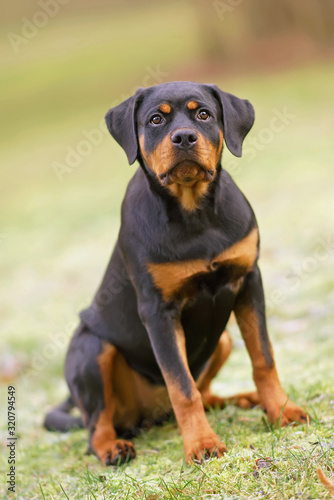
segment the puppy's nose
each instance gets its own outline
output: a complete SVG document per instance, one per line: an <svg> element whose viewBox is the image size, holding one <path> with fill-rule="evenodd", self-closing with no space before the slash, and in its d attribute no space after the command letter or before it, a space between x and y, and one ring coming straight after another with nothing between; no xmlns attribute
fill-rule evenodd
<svg viewBox="0 0 334 500"><path fill-rule="evenodd" d="M177 147L181 149L188 149L195 145L198 137L196 132L194 130L188 129L179 129L181 130L176 130L171 136L171 140L173 144Z"/></svg>

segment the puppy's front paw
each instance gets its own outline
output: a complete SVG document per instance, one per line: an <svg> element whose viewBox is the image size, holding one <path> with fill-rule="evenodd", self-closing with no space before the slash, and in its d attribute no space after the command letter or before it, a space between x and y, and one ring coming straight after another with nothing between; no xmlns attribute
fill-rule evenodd
<svg viewBox="0 0 334 500"><path fill-rule="evenodd" d="M227 450L226 445L221 441L217 435L213 434L213 435L192 440L189 444L185 445L185 458L187 463L197 462L201 462L212 457L216 457L218 458L222 457Z"/></svg>
<svg viewBox="0 0 334 500"><path fill-rule="evenodd" d="M97 455L100 459L105 465L119 465L127 462L136 457L136 453L135 448L132 442L120 439L107 442L97 450L95 450Z"/></svg>
<svg viewBox="0 0 334 500"><path fill-rule="evenodd" d="M269 422L277 426L284 426L295 423L308 423L310 419L308 414L301 408L292 402L293 401L288 400L283 406L279 405L275 407L266 410Z"/></svg>

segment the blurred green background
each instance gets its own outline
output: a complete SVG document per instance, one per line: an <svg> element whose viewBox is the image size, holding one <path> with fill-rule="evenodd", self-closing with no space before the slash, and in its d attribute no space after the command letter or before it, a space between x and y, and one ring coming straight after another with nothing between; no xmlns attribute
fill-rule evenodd
<svg viewBox="0 0 334 500"><path fill-rule="evenodd" d="M332 1L206 0L158 2L148 1L29 0L19 3L7 3L2 9L0 46L1 68L0 90L1 110L0 159L0 270L1 274L0 309L1 325L0 377L4 391L9 382L17 386L20 430L26 430L27 448L38 433L45 409L65 395L67 390L62 375L64 355L80 309L89 304L105 268L119 229L120 205L126 186L134 171L127 163L125 154L107 133L103 120L106 110L132 94L136 88L176 80L192 80L217 84L224 90L251 101L256 110L256 122L245 143L243 159L235 159L225 150L223 162L252 204L258 217L262 239L262 263L270 328L284 385L299 387L306 398L314 389L332 390L334 283L333 275L334 251L333 208L334 5ZM218 377L215 388L227 394L252 386L249 363L238 333L232 328L236 349L228 377ZM5 407L1 401L2 432L5 437Z"/></svg>

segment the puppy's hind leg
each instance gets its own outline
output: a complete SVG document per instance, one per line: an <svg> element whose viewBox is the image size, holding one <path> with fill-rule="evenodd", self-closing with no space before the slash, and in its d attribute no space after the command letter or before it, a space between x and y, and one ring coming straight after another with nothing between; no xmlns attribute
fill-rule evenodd
<svg viewBox="0 0 334 500"><path fill-rule="evenodd" d="M90 448L105 465L117 465L125 462L135 457L135 448L131 442L117 438L113 420L115 409L114 386L113 388L115 362L118 352L114 346L104 342L93 334L85 325L81 325L73 338L69 348L65 366L66 378L75 404L80 408L85 426L89 431Z"/></svg>
<svg viewBox="0 0 334 500"><path fill-rule="evenodd" d="M211 381L218 373L228 358L231 352L232 346L231 337L226 329L221 336L215 351L210 358L205 369L197 380L197 386L202 396L203 403L206 409L217 406L221 408L225 407L227 403L244 408L250 408L258 404L259 404L259 397L257 392L252 392L240 394L226 398L217 396L211 393L210 388Z"/></svg>

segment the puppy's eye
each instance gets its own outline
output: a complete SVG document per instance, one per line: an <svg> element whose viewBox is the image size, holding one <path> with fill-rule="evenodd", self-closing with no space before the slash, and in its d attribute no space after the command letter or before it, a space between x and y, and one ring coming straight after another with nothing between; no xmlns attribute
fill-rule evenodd
<svg viewBox="0 0 334 500"><path fill-rule="evenodd" d="M150 120L150 124L151 123L155 125L158 125L162 123L163 119L160 115L156 114L152 116Z"/></svg>
<svg viewBox="0 0 334 500"><path fill-rule="evenodd" d="M207 110L202 110L197 114L197 118L201 120L207 120L210 116L210 115Z"/></svg>

